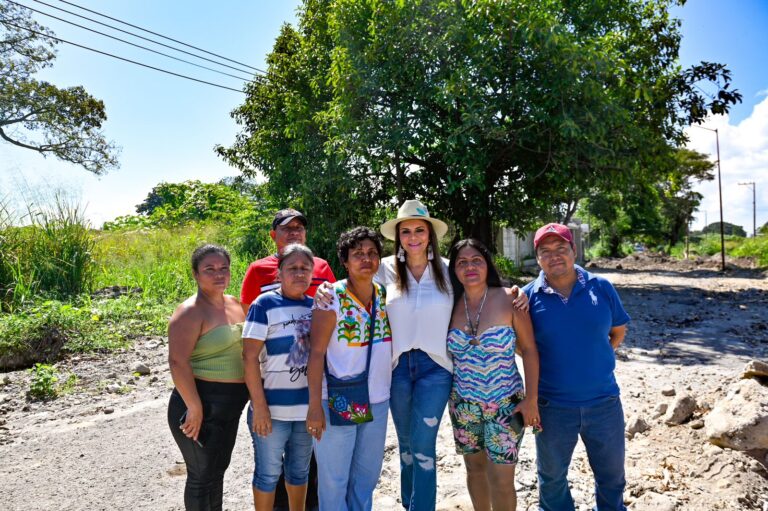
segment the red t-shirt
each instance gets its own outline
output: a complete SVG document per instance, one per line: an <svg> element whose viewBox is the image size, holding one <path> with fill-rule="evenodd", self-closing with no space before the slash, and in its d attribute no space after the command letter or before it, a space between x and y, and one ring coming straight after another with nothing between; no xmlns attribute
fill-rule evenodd
<svg viewBox="0 0 768 511"><path fill-rule="evenodd" d="M280 284L277 278L278 264L278 260L276 255L272 255L251 263L245 275L242 286L240 300L243 305L249 305L262 293L270 290L279 288ZM314 257L314 265L312 282L306 294L314 298L318 286L323 282L328 282L332 283L336 281L335 277L327 261L318 257Z"/></svg>

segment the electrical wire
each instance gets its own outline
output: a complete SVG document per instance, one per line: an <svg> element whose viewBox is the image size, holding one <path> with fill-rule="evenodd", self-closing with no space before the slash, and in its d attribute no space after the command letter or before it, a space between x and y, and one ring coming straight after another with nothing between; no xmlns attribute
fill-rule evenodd
<svg viewBox="0 0 768 511"><path fill-rule="evenodd" d="M7 0L11 3L24 7L29 10L37 13L63 22L74 26L124 43L168 58L217 73L242 80L247 81L251 81L250 77L246 78L228 73L192 62L140 45L99 31L67 20L47 13L10 0Z"/></svg>
<svg viewBox="0 0 768 511"><path fill-rule="evenodd" d="M157 36L197 50L223 59L252 69L263 74L267 74L267 72L261 69L255 67L217 54L166 36L127 22L121 20L81 6L72 2L65 0L60 0L61 2L78 8L103 17L137 29Z"/></svg>
<svg viewBox="0 0 768 511"><path fill-rule="evenodd" d="M7 19L0 17L0 21L9 26L24 30L39 36L44 37L104 55L123 61L171 75L211 86L236 92L245 93L243 90L237 89L177 73L149 65L89 47L54 36L37 31L30 28L14 24Z"/></svg>
<svg viewBox="0 0 768 511"><path fill-rule="evenodd" d="M246 74L250 74L250 71L245 70L198 55L163 43L113 26L78 14L47 3L40 0L32 0L34 1L52 8L95 23L146 41L192 56L199 59L214 63L214 64L232 69ZM7 0L9 3L13 3L17 5L22 5L12 0Z"/></svg>

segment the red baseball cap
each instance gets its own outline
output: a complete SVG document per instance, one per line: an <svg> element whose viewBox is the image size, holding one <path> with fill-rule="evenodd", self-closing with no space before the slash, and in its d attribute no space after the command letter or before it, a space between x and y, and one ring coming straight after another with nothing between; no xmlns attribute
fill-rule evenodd
<svg viewBox="0 0 768 511"><path fill-rule="evenodd" d="M570 229L564 225L557 223L550 223L543 226L536 231L534 239L534 250L537 250L542 239L550 235L555 235L566 241L574 248L573 238Z"/></svg>

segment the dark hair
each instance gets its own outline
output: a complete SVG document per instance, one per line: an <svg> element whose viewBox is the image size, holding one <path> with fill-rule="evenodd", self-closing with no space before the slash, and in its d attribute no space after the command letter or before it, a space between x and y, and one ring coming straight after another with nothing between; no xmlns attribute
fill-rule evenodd
<svg viewBox="0 0 768 511"><path fill-rule="evenodd" d="M485 261L487 266L487 277L486 282L489 287L502 287L502 283L498 271L495 266L491 253L483 243L476 239L470 238L458 241L450 250L449 273L450 279L453 286L454 296L454 304L458 303L464 292L464 287L456 276L455 269L456 260L460 251L466 247L470 247L476 249L481 254Z"/></svg>
<svg viewBox="0 0 768 511"><path fill-rule="evenodd" d="M211 254L219 254L226 258L227 262L231 262L230 254L227 250L220 246L212 244L206 244L195 249L191 257L191 265L194 272L198 273L200 262L207 256Z"/></svg>
<svg viewBox="0 0 768 511"><path fill-rule="evenodd" d="M380 258L382 253L382 243L379 234L371 228L363 226L358 226L341 234L337 242L337 254L342 266L347 262L350 249L359 246L365 240L371 240L374 244Z"/></svg>
<svg viewBox="0 0 768 511"><path fill-rule="evenodd" d="M297 243L293 243L284 247L283 251L277 254L278 262L278 269L281 269L284 261L290 256L296 254L303 255L314 267L314 256L312 252L309 248L302 244Z"/></svg>
<svg viewBox="0 0 768 511"><path fill-rule="evenodd" d="M449 293L449 284L443 269L443 263L439 251L439 245L436 234L431 222L426 220L422 220L428 225L429 243L432 248L433 254L433 260L429 262L438 290L443 293ZM407 293L409 287L408 282L407 265L405 261L400 261L397 256L399 250L401 246L399 235L399 228L400 222L395 227L395 264L398 289Z"/></svg>

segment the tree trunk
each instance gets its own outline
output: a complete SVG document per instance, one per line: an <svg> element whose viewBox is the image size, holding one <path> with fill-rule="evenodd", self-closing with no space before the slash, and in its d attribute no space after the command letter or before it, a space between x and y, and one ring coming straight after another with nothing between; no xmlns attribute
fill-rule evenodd
<svg viewBox="0 0 768 511"><path fill-rule="evenodd" d="M496 253L495 238L493 231L493 226L492 219L489 213L485 212L480 212L471 224L468 232L470 237L477 239L483 243L492 253Z"/></svg>

